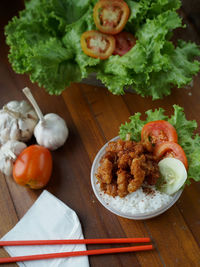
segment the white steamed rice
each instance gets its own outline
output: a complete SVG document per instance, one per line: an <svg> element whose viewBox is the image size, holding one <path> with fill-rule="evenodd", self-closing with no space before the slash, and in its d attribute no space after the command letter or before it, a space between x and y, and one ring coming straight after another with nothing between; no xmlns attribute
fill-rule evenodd
<svg viewBox="0 0 200 267"><path fill-rule="evenodd" d="M130 194L129 194L123 198L119 197L120 196L113 197L101 191L99 182L95 185L99 195L109 208L115 209L115 210L124 214L134 215L138 214L149 213L154 212L163 207L173 200L173 197L164 193L161 192L155 189L155 186L151 186L150 189L154 192L152 193L145 193L142 188L140 188L136 191Z"/></svg>

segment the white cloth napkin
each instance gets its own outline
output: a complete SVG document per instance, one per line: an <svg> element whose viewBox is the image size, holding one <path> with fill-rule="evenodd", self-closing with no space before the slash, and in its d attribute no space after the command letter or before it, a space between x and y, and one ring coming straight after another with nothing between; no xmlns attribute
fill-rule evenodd
<svg viewBox="0 0 200 267"><path fill-rule="evenodd" d="M46 190L44 190L40 196L28 211L12 230L7 233L1 240L24 240L59 239L83 239L82 229L78 218L75 212L62 202ZM86 245L49 245L35 246L16 246L4 247L11 256L18 256L49 253L86 250ZM59 267L89 267L88 256L81 256L79 257L61 258L44 260L26 261L17 264L21 267Z"/></svg>

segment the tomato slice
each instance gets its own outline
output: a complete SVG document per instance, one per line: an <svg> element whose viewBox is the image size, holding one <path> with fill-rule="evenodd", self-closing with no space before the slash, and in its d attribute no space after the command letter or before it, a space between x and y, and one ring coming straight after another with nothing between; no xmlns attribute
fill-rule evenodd
<svg viewBox="0 0 200 267"><path fill-rule="evenodd" d="M154 149L153 153L157 160L161 160L162 158L171 157L178 159L183 162L184 166L185 164L186 169L188 169L188 165L187 158L183 149L179 144L172 142L163 142L156 144L156 145Z"/></svg>
<svg viewBox="0 0 200 267"><path fill-rule="evenodd" d="M122 32L118 33L120 34L114 35L116 43L115 49L113 53L115 55L123 56L125 54L136 44L136 40L134 36L131 33L127 32Z"/></svg>
<svg viewBox="0 0 200 267"><path fill-rule="evenodd" d="M93 30L85 32L84 32L81 37L81 45L82 49L85 54L94 58L107 59L113 52L115 48L115 39L113 36L101 33L101 32Z"/></svg>
<svg viewBox="0 0 200 267"><path fill-rule="evenodd" d="M129 7L128 7L127 3L122 0L114 0L110 1L106 0L99 0L94 7L93 13L94 21L96 25L96 26L100 31L104 33L115 34L119 33L124 27L129 17L130 11Z"/></svg>
<svg viewBox="0 0 200 267"><path fill-rule="evenodd" d="M153 121L148 123L143 126L141 133L141 140L147 149L147 150L152 151L155 144L162 142L169 141L177 143L178 142L178 138L177 133L175 129L169 122L163 120L159 120L157 121Z"/></svg>

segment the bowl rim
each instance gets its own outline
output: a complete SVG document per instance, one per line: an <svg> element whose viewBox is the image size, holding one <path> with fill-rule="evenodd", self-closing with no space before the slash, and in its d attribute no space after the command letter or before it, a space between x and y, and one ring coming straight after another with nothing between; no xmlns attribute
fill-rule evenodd
<svg viewBox="0 0 200 267"><path fill-rule="evenodd" d="M157 216L163 213L176 203L177 199L178 200L182 193L183 189L179 189L172 197L174 198L164 206L150 213L149 212L132 214L128 213L124 213L119 211L112 207L102 199L100 192L97 190L96 186L98 181L95 176L96 171L99 165L99 161L105 151L105 149L107 146L109 142L115 141L121 137L117 136L116 136L103 145L96 155L93 161L90 174L91 178L91 182L92 188L96 197L101 204L107 209L116 215L120 216L121 217L136 220L140 220L149 219Z"/></svg>

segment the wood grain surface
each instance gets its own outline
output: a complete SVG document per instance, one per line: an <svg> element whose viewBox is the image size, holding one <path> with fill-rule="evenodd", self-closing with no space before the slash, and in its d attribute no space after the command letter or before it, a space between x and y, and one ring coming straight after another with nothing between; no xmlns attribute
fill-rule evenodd
<svg viewBox="0 0 200 267"><path fill-rule="evenodd" d="M194 78L194 86L190 89L173 89L172 94L161 100L154 101L150 98L143 98L133 93L127 93L123 96L114 96L105 88L83 84L73 84L63 92L62 96L50 96L41 88L31 83L27 75L17 75L12 69L7 59L8 51L3 32L3 27L23 6L22 1L8 1L2 3L0 21L0 107L12 100L21 100L25 98L21 90L26 86L30 88L39 105L44 113L54 112L64 118L67 123L70 132L69 137L64 146L53 152L53 174L46 189L76 211L81 222L85 238L143 237L151 237L155 246L154 251L130 253L115 255L89 256L90 267L118 267L141 266L146 267L153 266L200 266L200 183L193 182L190 186L186 187L177 203L163 214L153 219L137 221L122 218L113 214L102 206L95 197L90 182L90 169L95 156L101 147L109 140L118 135L120 124L128 120L129 116L137 112L145 113L146 109L163 107L169 116L172 112L172 104L179 104L184 108L187 119L195 119L200 126L200 74ZM0 173L0 237L7 233L27 211L43 190L30 190L16 184L11 177L6 177ZM180 12L188 28L175 31L175 38L179 38L194 41L200 44L200 5L198 0L189 1L184 0L182 8ZM6 252L1 248L0 257L5 256ZM88 245L88 249L99 248L95 245ZM106 244L105 248L114 247ZM35 142L34 137L30 142ZM16 266L14 263L8 266Z"/></svg>

